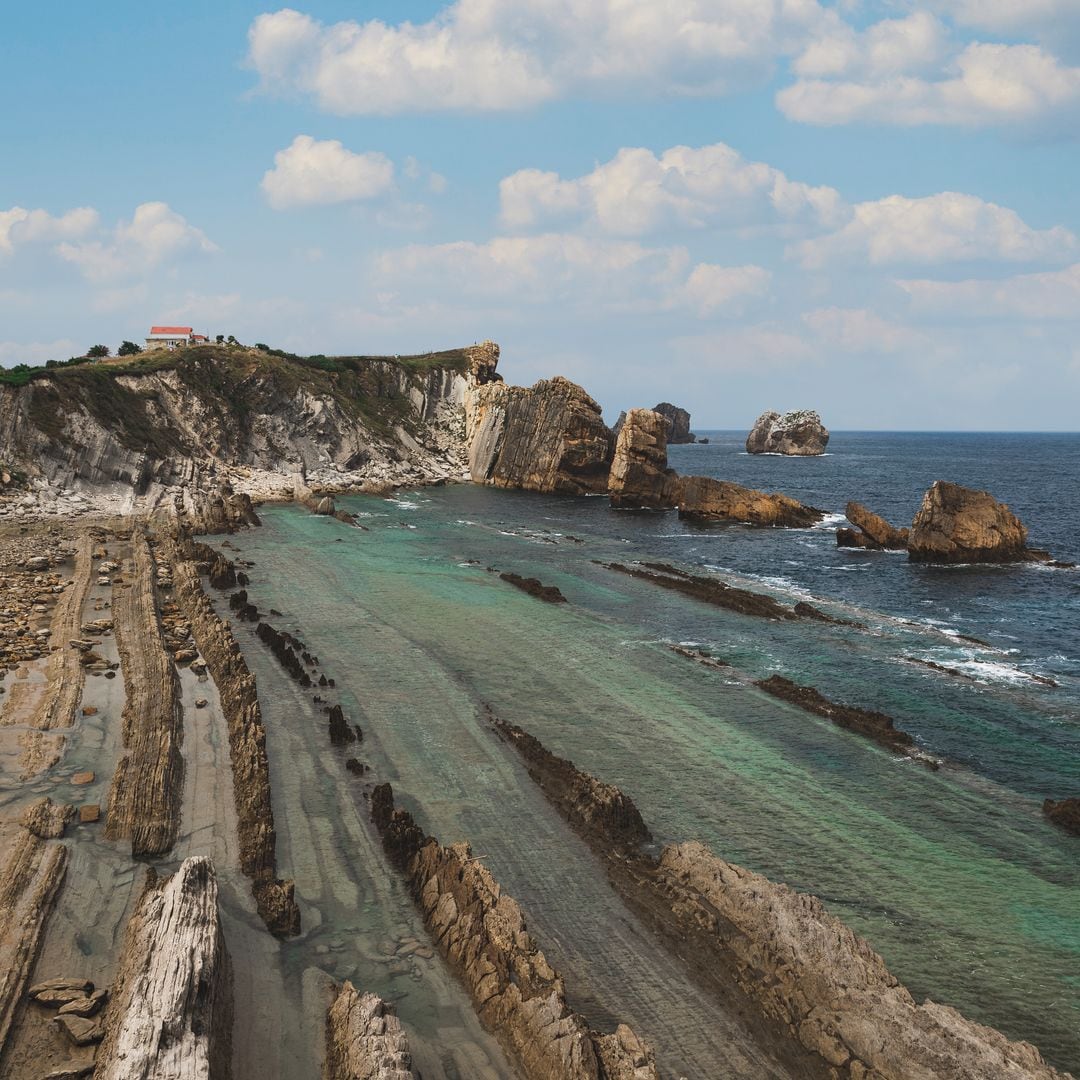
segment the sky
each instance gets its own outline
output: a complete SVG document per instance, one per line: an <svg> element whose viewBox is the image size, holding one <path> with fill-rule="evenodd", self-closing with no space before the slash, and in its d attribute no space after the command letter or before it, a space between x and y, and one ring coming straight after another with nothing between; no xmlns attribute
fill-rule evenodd
<svg viewBox="0 0 1080 1080"><path fill-rule="evenodd" d="M584 385L612 421L622 409L669 400L690 410L696 428L747 428L764 409L816 408L830 429L1076 431L1080 381L1080 0L312 0L295 8L219 0L163 5L107 0L92 5L45 0L5 9L5 61L0 72L0 365L41 362L145 337L151 324L181 324L306 354L407 354L496 339L505 379L522 385L560 373Z"/></svg>

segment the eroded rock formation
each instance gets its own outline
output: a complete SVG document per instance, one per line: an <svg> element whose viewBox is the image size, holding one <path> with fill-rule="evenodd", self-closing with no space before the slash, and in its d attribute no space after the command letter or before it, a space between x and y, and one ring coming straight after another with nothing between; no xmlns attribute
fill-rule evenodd
<svg viewBox="0 0 1080 1080"><path fill-rule="evenodd" d="M858 502L848 501L845 511L846 518L856 529L837 529L837 545L841 547L857 547L875 550L902 550L907 548L910 532L908 528L896 529L881 517Z"/></svg>
<svg viewBox="0 0 1080 1080"><path fill-rule="evenodd" d="M1005 504L997 502L988 492L969 489L953 483L938 480L929 488L914 519L909 540L909 556L912 561L938 563L1012 562L1027 560L1027 529Z"/></svg>
<svg viewBox="0 0 1080 1080"><path fill-rule="evenodd" d="M217 687L228 729L235 805L237 811L241 869L252 881L252 890L260 915L271 932L282 937L300 933L300 912L294 897L294 882L276 878L276 838L265 737L255 680L227 622L218 617L205 593L198 572L198 563L210 564L216 554L209 546L186 541L181 546L169 541L164 545L172 565L174 597L187 617L194 640Z"/></svg>
<svg viewBox="0 0 1080 1080"><path fill-rule="evenodd" d="M212 861L198 856L185 860L173 875L161 884L154 874L129 921L112 995L105 1019L105 1037L96 1058L94 1076L101 1080L134 1080L138 1078L169 1078L173 1080L229 1080L231 1069L232 991L230 966L220 922L217 883Z"/></svg>
<svg viewBox="0 0 1080 1080"><path fill-rule="evenodd" d="M154 562L145 535L138 531L132 536L133 579L114 589L113 607L115 630L125 682L125 703L122 716L124 753L118 761L109 794L105 835L110 839L130 839L133 858L163 854L171 849L179 831L184 765L180 747L183 740L183 715L179 681L171 655L165 650L155 592Z"/></svg>
<svg viewBox="0 0 1080 1080"><path fill-rule="evenodd" d="M392 1005L370 993L360 994L347 980L340 988L328 1011L326 1056L323 1074L324 1080L415 1080L407 1035Z"/></svg>
<svg viewBox="0 0 1080 1080"><path fill-rule="evenodd" d="M668 421L660 412L643 409L632 409L627 414L618 435L609 477L608 487L611 505L620 508L670 509L677 503L678 475L667 467L667 437Z"/></svg>
<svg viewBox="0 0 1080 1080"><path fill-rule="evenodd" d="M744 487L735 483L703 477L680 477L677 502L680 517L700 521L715 521L724 520L759 526L802 528L815 524L824 518L823 512L780 493L771 494Z"/></svg>
<svg viewBox="0 0 1080 1080"><path fill-rule="evenodd" d="M822 423L817 412L810 410L800 410L782 414L768 410L758 418L746 440L746 451L752 454L772 453L793 456L815 456L824 453L829 440L829 433Z"/></svg>
<svg viewBox="0 0 1080 1080"><path fill-rule="evenodd" d="M695 437L690 428L691 414L684 409L667 402L661 402L654 407L653 411L664 417L667 422L666 440L668 444L688 444L695 442Z"/></svg>
<svg viewBox="0 0 1080 1080"><path fill-rule="evenodd" d="M605 492L613 453L613 436L602 420L600 407L581 387L562 377L539 381L531 388L509 386L500 382L488 382L469 391L466 401L466 432L471 476L474 482L535 491L580 494Z"/></svg>
<svg viewBox="0 0 1080 1080"><path fill-rule="evenodd" d="M527 1080L654 1080L657 1075L651 1052L626 1028L606 1036L590 1031L583 1017L570 1011L561 979L532 939L519 905L503 891L466 843L445 847L423 833L406 811L394 808L392 790L384 783L372 793L372 814L390 858L403 869L432 938L473 997L480 1020L496 1035L520 1065Z"/></svg>

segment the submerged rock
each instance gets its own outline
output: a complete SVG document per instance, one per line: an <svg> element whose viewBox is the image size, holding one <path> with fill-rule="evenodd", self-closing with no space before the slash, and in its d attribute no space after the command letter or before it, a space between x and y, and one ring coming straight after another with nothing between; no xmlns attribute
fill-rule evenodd
<svg viewBox="0 0 1080 1080"><path fill-rule="evenodd" d="M556 586L545 586L538 578L526 578L511 572L504 572L499 575L501 580L505 581L531 596L549 603L567 603L566 598Z"/></svg>
<svg viewBox="0 0 1080 1080"><path fill-rule="evenodd" d="M1080 835L1080 798L1073 797L1057 801L1046 799L1042 809L1044 814L1050 821L1069 832Z"/></svg>
<svg viewBox="0 0 1080 1080"><path fill-rule="evenodd" d="M1027 529L1005 504L997 502L988 492L969 489L953 483L938 480L924 495L922 504L914 519L909 542L909 556L912 561L937 563L1015 562L1027 560Z"/></svg>
<svg viewBox="0 0 1080 1080"><path fill-rule="evenodd" d="M654 407L653 411L664 417L667 422L667 444L688 444L695 442L695 437L690 428L690 413L684 409L667 402L661 402Z"/></svg>
<svg viewBox="0 0 1080 1080"><path fill-rule="evenodd" d="M678 492L679 517L707 521L727 520L758 526L807 527L821 521L824 516L822 511L805 505L790 497L780 493L765 493L730 482L705 477L692 476L680 478Z"/></svg>
<svg viewBox="0 0 1080 1080"><path fill-rule="evenodd" d="M621 508L669 509L675 506L678 496L679 479L676 473L667 467L667 449L666 433L669 423L660 412L644 409L632 409L627 413L617 439L608 484L611 506Z"/></svg>
<svg viewBox="0 0 1080 1080"><path fill-rule="evenodd" d="M768 410L758 418L746 440L746 451L751 454L771 453L792 456L815 456L824 453L830 437L817 412L810 410L801 410L780 414Z"/></svg>

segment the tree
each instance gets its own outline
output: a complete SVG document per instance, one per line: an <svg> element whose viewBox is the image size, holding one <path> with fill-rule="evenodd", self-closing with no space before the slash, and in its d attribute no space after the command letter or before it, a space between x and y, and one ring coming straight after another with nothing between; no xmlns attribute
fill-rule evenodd
<svg viewBox="0 0 1080 1080"><path fill-rule="evenodd" d="M222 334L218 334L216 337L216 343L220 345L224 343L226 337Z"/></svg>
<svg viewBox="0 0 1080 1080"><path fill-rule="evenodd" d="M130 340L124 340L117 350L117 356L131 356L136 355L142 352L142 348Z"/></svg>
<svg viewBox="0 0 1080 1080"><path fill-rule="evenodd" d="M100 345L95 345L88 349L86 355L91 358L96 359L103 358L110 355L110 351L107 346L99 344Z"/></svg>
<svg viewBox="0 0 1080 1080"><path fill-rule="evenodd" d="M227 338L227 344L232 345L238 345L239 343L235 337L230 334Z"/></svg>
<svg viewBox="0 0 1080 1080"><path fill-rule="evenodd" d="M255 349L261 351L265 352L269 352L270 350L269 346L264 343L255 343Z"/></svg>

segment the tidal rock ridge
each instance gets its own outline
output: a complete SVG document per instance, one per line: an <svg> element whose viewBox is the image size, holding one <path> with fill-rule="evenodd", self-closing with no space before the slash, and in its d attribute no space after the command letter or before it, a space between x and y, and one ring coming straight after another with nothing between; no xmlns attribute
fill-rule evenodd
<svg viewBox="0 0 1080 1080"><path fill-rule="evenodd" d="M881 517L858 502L850 501L846 505L845 516L855 529L842 528L837 530L837 545L841 547L857 547L875 550L905 550L908 546L910 530L906 528L895 528Z"/></svg>
<svg viewBox="0 0 1080 1080"><path fill-rule="evenodd" d="M824 513L781 493L765 493L730 482L704 477L681 477L678 488L679 517L700 521L726 520L764 527L806 528L822 520Z"/></svg>

